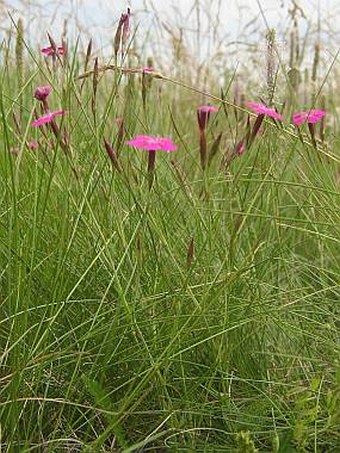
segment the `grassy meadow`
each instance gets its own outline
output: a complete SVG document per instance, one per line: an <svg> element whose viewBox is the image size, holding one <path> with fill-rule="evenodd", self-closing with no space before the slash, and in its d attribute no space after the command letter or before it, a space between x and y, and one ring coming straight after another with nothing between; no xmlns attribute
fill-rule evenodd
<svg viewBox="0 0 340 453"><path fill-rule="evenodd" d="M338 102L338 56L326 67L322 62L322 43L316 42L311 59L302 53L295 17L288 39L289 71L277 54L274 30L263 31L263 43L267 53L263 81L226 67L221 80L210 61L207 69L192 65L180 42L172 42L176 68L159 63L156 55L139 56L135 49L144 45L125 14L113 32L112 58L103 58L93 44L49 35L39 49L28 45L21 20L12 22L10 34L1 42L0 161L0 452L276 452L340 452L340 309L340 158ZM167 153L155 147L160 137L170 138L178 149ZM126 143L138 135L153 136L153 140L144 138L144 150ZM310 109L322 109L326 115L313 123L308 123ZM256 114L246 102L258 102L273 113ZM292 124L293 113L307 112L301 125Z"/></svg>

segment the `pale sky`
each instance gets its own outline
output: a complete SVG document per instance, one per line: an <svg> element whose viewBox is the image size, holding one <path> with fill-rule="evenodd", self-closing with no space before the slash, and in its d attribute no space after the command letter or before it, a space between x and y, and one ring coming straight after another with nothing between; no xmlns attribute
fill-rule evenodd
<svg viewBox="0 0 340 453"><path fill-rule="evenodd" d="M194 24L197 17L196 10L193 11L193 5L199 3L201 20L204 24L208 15L214 17L219 12L219 18L226 28L234 32L241 28L248 22L258 17L264 25L264 20L261 16L259 3L263 9L266 19L271 27L282 26L288 19L287 11L291 6L293 0L146 0L132 0L128 2L124 0L61 0L57 1L49 0L9 0L5 1L10 12L18 10L28 19L34 17L39 20L39 28L33 31L40 32L43 27L54 26L59 28L63 18L67 17L72 18L76 17L82 24L88 27L88 31L94 30L98 33L105 35L105 30L111 28L121 13L128 5L142 23L153 15L144 11L156 11L161 18L170 23L176 20L183 21L182 26ZM303 9L310 20L316 21L319 14L323 23L335 19L340 9L340 0L296 0L297 4Z"/></svg>
<svg viewBox="0 0 340 453"><path fill-rule="evenodd" d="M133 14L132 21L133 26L138 26L137 37L143 40L143 33L149 33L147 40L153 40L161 45L165 26L178 37L182 29L189 44L197 48L197 24L200 23L201 37L200 50L202 54L208 52L210 46L218 42L224 46L231 46L234 41L241 41L241 45L258 41L261 33L266 29L266 25L276 28L280 39L284 41L291 23L288 11L292 4L292 0L151 0L131 0L127 2L123 0L55 0L7 0L7 7L15 19L23 15L29 40L33 46L45 40L47 30L58 40L63 28L64 19L68 19L68 28L69 38L75 40L80 28L83 45L92 37L97 48L105 49L110 47L120 14L129 5ZM319 23L323 42L340 44L340 31L339 20L340 0L295 0L305 13L306 19L299 17L300 30L316 30ZM199 4L199 10L192 7ZM170 33L165 33L168 39Z"/></svg>

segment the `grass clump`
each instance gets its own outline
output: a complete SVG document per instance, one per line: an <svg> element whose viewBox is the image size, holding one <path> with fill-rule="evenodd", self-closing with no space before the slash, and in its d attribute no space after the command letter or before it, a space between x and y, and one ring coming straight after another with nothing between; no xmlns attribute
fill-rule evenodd
<svg viewBox="0 0 340 453"><path fill-rule="evenodd" d="M28 48L24 55L25 71L15 67L8 42L4 43L1 75L0 234L0 351L1 381L0 396L1 444L3 451L205 451L276 451L337 451L339 444L339 224L339 155L337 118L323 80L320 84L326 115L313 120L320 96L298 109L305 114L303 123L294 127L290 119L297 105L287 84L285 102L277 103L274 74L275 32L270 35L271 66L266 106L257 102L254 115L246 105L232 102L233 77L222 96L217 88L204 91L157 69L156 59L138 67L130 64L129 12L121 18L119 39L114 40L114 64L101 61L90 42L83 58L79 49L50 40L43 56ZM139 142L134 150L125 143L139 135ZM171 138L177 145L176 151L163 138ZM313 69L313 87L317 82L317 71ZM248 91L242 97L253 99Z"/></svg>

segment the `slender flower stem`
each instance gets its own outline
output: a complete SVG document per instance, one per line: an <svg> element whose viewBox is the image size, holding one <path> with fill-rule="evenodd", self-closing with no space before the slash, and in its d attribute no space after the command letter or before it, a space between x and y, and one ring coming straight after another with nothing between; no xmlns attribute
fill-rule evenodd
<svg viewBox="0 0 340 453"><path fill-rule="evenodd" d="M207 145L205 131L204 129L200 129L200 135L199 139L200 153L201 166L204 172L207 162Z"/></svg>
<svg viewBox="0 0 340 453"><path fill-rule="evenodd" d="M317 148L317 144L315 136L315 128L313 123L308 123L308 127L310 134L313 146L315 147L313 148Z"/></svg>
<svg viewBox="0 0 340 453"><path fill-rule="evenodd" d="M47 99L43 99L42 102L42 107L43 107L42 109L44 114L47 114L49 111L49 105Z"/></svg>
<svg viewBox="0 0 340 453"><path fill-rule="evenodd" d="M154 150L150 150L148 153L148 170L147 168L148 177L149 189L151 189L152 185L153 185L155 169L156 151Z"/></svg>
<svg viewBox="0 0 340 453"><path fill-rule="evenodd" d="M60 130L54 118L50 121L49 125L52 131L65 155L69 158L70 162L71 169L77 180L80 176L78 171L71 161L72 156L71 155L69 143L69 139L67 139L66 132L64 136L65 137L61 137ZM44 114L48 114L49 112L49 105L47 99L43 99L42 102L42 107Z"/></svg>

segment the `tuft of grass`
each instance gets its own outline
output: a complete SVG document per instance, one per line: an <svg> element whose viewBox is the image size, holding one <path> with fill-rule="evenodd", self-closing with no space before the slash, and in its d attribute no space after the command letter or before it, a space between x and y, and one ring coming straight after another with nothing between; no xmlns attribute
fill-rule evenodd
<svg viewBox="0 0 340 453"><path fill-rule="evenodd" d="M328 112L321 129L316 124L311 137L307 124L298 129L291 126L287 111L294 106L289 87L274 86L273 73L267 81L270 94L286 95L281 105L285 120L282 124L267 118L253 118L242 102L254 92L252 80L235 96L233 71L224 86L209 83L204 90L193 82L181 41L177 43L178 59L177 76L158 70L156 56L153 60L154 71L146 74L143 65L132 65L132 43L124 42L123 58L113 64L102 63L91 40L84 55L70 43L67 54L46 59L26 45L24 80L12 58L13 43L3 43L0 102L1 131L0 178L0 441L3 451L123 451L232 451L337 451L339 444L339 309L340 287L339 143L336 101L326 82L332 75L337 56L323 80L318 79L321 67L314 71L315 104L321 92ZM159 152L151 186L147 171L148 151L129 148L124 142L138 134L171 137L180 148L171 155ZM54 127L33 128L31 124L40 107L32 94L37 86L51 84L50 106L67 111ZM210 119L205 131L207 163L202 169L196 111L203 98L220 108ZM275 53L275 39L270 40L271 59ZM19 108L22 113L19 124L15 116ZM238 154L242 142L250 146ZM197 21L202 11L196 1ZM308 86L302 96L312 96ZM300 57L295 49L294 62ZM36 150L28 145L37 142Z"/></svg>

